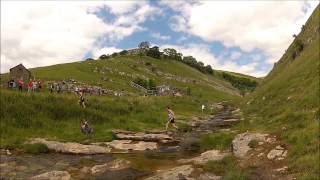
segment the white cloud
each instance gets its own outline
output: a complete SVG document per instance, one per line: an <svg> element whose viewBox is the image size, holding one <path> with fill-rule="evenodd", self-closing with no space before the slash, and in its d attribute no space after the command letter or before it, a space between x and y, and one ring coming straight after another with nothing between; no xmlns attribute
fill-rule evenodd
<svg viewBox="0 0 320 180"><path fill-rule="evenodd" d="M235 51L231 53L230 58L230 59L234 60L237 59L241 56L241 52Z"/></svg>
<svg viewBox="0 0 320 180"><path fill-rule="evenodd" d="M8 72L9 68L21 62L29 68L34 67L69 62L82 59L86 53L93 49L97 49L99 45L98 39L110 42L110 44L114 43L133 33L144 29L140 24L150 17L155 9L146 2L136 2L130 1L126 2L104 1L87 2L79 1L76 2L72 1L62 2L56 1L11 1L3 1L1 5L1 73ZM94 14L91 14L96 11L110 9L110 12L115 14L115 20L112 22L105 22Z"/></svg>
<svg viewBox="0 0 320 180"><path fill-rule="evenodd" d="M173 4L166 1L160 4L167 6L180 13L180 15L176 15L171 18L171 26L172 30L180 32L185 32L199 37L208 42L219 41L228 47L239 47L243 50L248 52L257 48L263 50L270 57L269 62L274 62L278 60L292 41L292 34L299 32L301 27L306 21L318 3L317 1L229 1L202 1L195 3L182 3L182 1L178 1Z"/></svg>
<svg viewBox="0 0 320 180"><path fill-rule="evenodd" d="M169 40L171 37L168 35L162 35L158 32L154 33L151 33L151 36L156 39L163 40Z"/></svg>
<svg viewBox="0 0 320 180"><path fill-rule="evenodd" d="M110 55L115 52L119 52L123 50L124 49L121 49L113 47L103 47L105 48L95 49L92 51L92 56L94 59L98 59L101 55L105 54L105 55L109 54Z"/></svg>

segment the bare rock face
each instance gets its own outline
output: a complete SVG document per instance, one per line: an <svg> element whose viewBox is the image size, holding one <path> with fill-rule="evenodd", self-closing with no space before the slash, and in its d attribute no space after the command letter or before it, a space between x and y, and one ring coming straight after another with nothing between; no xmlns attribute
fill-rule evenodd
<svg viewBox="0 0 320 180"><path fill-rule="evenodd" d="M276 148L271 150L267 155L267 158L271 160L274 159L279 160L283 160L287 155L287 150L286 150L281 146L277 146Z"/></svg>
<svg viewBox="0 0 320 180"><path fill-rule="evenodd" d="M151 177L144 179L147 180L176 180L185 179L189 179L191 178L187 178L190 176L194 169L191 165L182 165L184 166L179 166L174 168L167 171L162 172L158 173L155 175Z"/></svg>
<svg viewBox="0 0 320 180"><path fill-rule="evenodd" d="M114 134L117 139L122 140L126 140L143 141L147 141L158 142L162 140L172 140L172 137L168 136L170 135L159 133L147 133L139 132L121 131L113 131Z"/></svg>
<svg viewBox="0 0 320 180"><path fill-rule="evenodd" d="M152 150L157 149L157 143L155 142L146 142L144 141L134 142L131 140L113 140L112 142L108 143L107 143L111 148L121 150L128 150L139 151Z"/></svg>
<svg viewBox="0 0 320 180"><path fill-rule="evenodd" d="M112 150L110 148L106 147L99 146L95 145L85 145L77 143L71 142L66 142L66 143L55 141L48 141L44 139L40 138L35 138L29 142L30 144L41 143L46 145L50 150L54 150L54 151L63 153L82 154L97 154L108 153Z"/></svg>
<svg viewBox="0 0 320 180"><path fill-rule="evenodd" d="M49 171L51 172L47 172L36 176L31 177L30 180L70 180L71 176L67 171Z"/></svg>
<svg viewBox="0 0 320 180"><path fill-rule="evenodd" d="M217 161L222 159L226 156L230 154L228 153L224 153L218 150L210 150L203 153L199 156L194 158L188 159L182 159L177 161L180 163L193 163L197 165L204 165L206 162L211 161Z"/></svg>
<svg viewBox="0 0 320 180"><path fill-rule="evenodd" d="M232 142L233 152L236 157L244 157L249 150L251 149L248 145L251 140L265 141L266 136L268 136L268 134L253 133L249 133L247 132L245 133L239 134L234 138Z"/></svg>
<svg viewBox="0 0 320 180"><path fill-rule="evenodd" d="M91 168L91 173L94 174L99 174L103 173L108 170L119 170L124 169L129 167L130 162L125 160L120 159L116 159L116 160L100 165L96 165Z"/></svg>

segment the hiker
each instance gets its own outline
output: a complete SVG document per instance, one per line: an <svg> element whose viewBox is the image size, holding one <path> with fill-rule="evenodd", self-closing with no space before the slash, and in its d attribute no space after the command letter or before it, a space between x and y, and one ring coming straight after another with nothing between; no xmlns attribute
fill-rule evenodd
<svg viewBox="0 0 320 180"><path fill-rule="evenodd" d="M32 83L32 92L35 92L37 88L37 82L34 80Z"/></svg>
<svg viewBox="0 0 320 180"><path fill-rule="evenodd" d="M170 123L175 129L179 129L178 128L175 124L174 112L171 110L169 106L167 107L168 119L168 120L166 124L166 132Z"/></svg>
<svg viewBox="0 0 320 180"><path fill-rule="evenodd" d="M21 79L19 79L18 84L18 88L20 92L22 91L24 83Z"/></svg>
<svg viewBox="0 0 320 180"><path fill-rule="evenodd" d="M31 79L30 79L27 86L28 86L28 92L31 92L32 91L33 83Z"/></svg>
<svg viewBox="0 0 320 180"><path fill-rule="evenodd" d="M203 105L201 106L202 112L203 113L205 109L205 105Z"/></svg>
<svg viewBox="0 0 320 180"><path fill-rule="evenodd" d="M80 92L79 104L82 108L86 108L85 104L84 93L82 92Z"/></svg>
<svg viewBox="0 0 320 180"><path fill-rule="evenodd" d="M60 93L61 91L61 85L58 83L56 87L57 91L57 93Z"/></svg>
<svg viewBox="0 0 320 180"><path fill-rule="evenodd" d="M87 135L92 133L93 131L93 129L89 127L89 125L87 121L88 120L83 119L80 126L81 130L82 133Z"/></svg>
<svg viewBox="0 0 320 180"><path fill-rule="evenodd" d="M50 87L50 92L53 93L54 88L54 84L52 83L51 82L49 89Z"/></svg>
<svg viewBox="0 0 320 180"><path fill-rule="evenodd" d="M38 90L40 91L42 87L42 82L39 78L37 82Z"/></svg>

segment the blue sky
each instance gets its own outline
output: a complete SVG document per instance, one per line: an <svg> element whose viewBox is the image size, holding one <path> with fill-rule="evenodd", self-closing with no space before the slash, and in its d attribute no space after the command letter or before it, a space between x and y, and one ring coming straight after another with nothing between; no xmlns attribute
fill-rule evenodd
<svg viewBox="0 0 320 180"><path fill-rule="evenodd" d="M75 61L92 57L96 58L103 54L109 54L126 49L135 48L142 41L148 41L162 49L168 47L174 48L186 55L192 55L198 60L211 65L216 69L232 71L260 77L265 75L272 69L273 65L281 56L293 40L292 35L299 32L301 27L317 5L317 1L229 1L225 2L219 1L105 1L91 2L87 1L63 2L38 2L34 1L22 2L6 2L1 5L1 43L2 47L1 56L1 72L7 72L9 67L21 62L30 67L34 67Z"/></svg>

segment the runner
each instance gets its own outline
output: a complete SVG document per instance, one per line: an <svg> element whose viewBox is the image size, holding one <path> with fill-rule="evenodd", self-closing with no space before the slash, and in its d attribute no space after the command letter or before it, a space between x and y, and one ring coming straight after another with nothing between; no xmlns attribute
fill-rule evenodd
<svg viewBox="0 0 320 180"><path fill-rule="evenodd" d="M174 112L171 110L169 106L167 107L168 119L168 120L166 124L166 132L170 123L175 129L179 129L178 128L175 124Z"/></svg>

